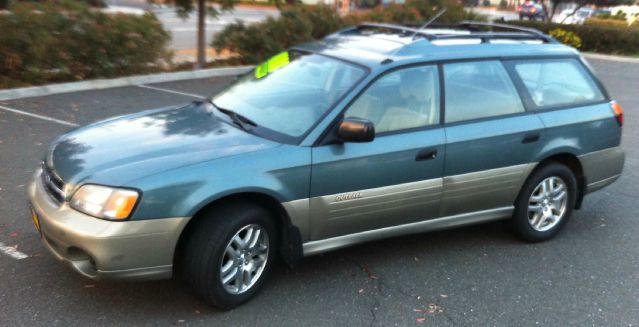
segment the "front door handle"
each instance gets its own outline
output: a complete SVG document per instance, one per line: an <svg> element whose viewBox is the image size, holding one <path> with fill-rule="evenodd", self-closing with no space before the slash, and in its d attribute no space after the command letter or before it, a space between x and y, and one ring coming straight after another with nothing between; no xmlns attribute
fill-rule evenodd
<svg viewBox="0 0 639 327"><path fill-rule="evenodd" d="M525 134L522 140L522 143L533 143L539 140L540 136L540 133L538 132L531 132L526 134Z"/></svg>
<svg viewBox="0 0 639 327"><path fill-rule="evenodd" d="M437 149L435 148L429 148L421 150L417 153L415 160L418 161L431 160L436 158L437 156Z"/></svg>

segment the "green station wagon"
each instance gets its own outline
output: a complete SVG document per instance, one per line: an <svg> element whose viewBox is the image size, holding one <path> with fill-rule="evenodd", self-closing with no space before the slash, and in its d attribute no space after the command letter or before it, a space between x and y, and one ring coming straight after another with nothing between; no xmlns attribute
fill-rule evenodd
<svg viewBox="0 0 639 327"><path fill-rule="evenodd" d="M509 218L515 234L530 242L544 241L556 235L587 194L613 183L621 174L625 154L620 147L623 113L576 51L535 30L485 23L465 22L455 26L415 28L396 25L364 24L332 34L320 41L290 48L255 68L206 101L136 113L80 127L58 138L50 147L29 188L32 216L47 249L82 275L97 279L149 280L180 275L201 299L222 309L234 308L259 292L278 257L291 265L303 257L377 239Z"/></svg>

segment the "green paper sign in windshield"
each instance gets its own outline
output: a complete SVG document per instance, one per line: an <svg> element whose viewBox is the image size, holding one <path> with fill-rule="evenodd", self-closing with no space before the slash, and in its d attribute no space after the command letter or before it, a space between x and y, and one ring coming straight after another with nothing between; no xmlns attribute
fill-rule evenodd
<svg viewBox="0 0 639 327"><path fill-rule="evenodd" d="M289 53L286 51L278 54L274 56L265 62L257 66L255 70L255 77L259 79L264 77L270 73L280 68L289 64L290 63L289 58Z"/></svg>

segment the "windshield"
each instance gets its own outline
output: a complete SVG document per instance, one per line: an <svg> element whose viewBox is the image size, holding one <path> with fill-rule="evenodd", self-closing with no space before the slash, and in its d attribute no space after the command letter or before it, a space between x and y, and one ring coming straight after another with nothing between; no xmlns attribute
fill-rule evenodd
<svg viewBox="0 0 639 327"><path fill-rule="evenodd" d="M255 70L244 76L213 98L214 106L231 111L252 121L257 126L291 137L298 138L304 135L333 105L339 99L365 75L365 69L339 60L316 54L308 54L290 51L280 53L261 65L257 66Z"/></svg>

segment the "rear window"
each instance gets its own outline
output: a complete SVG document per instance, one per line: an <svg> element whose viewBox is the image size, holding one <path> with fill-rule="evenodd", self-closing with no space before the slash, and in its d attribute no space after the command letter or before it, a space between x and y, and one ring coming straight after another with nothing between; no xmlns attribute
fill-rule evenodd
<svg viewBox="0 0 639 327"><path fill-rule="evenodd" d="M454 122L523 112L524 108L517 92L506 70L499 61L479 61L448 64L444 65L445 97L445 122Z"/></svg>
<svg viewBox="0 0 639 327"><path fill-rule="evenodd" d="M514 66L515 70L525 86L535 106L540 109L569 105L576 105L589 103L604 100L605 98L601 91L586 71L584 67L574 59L555 60L515 61Z"/></svg>

